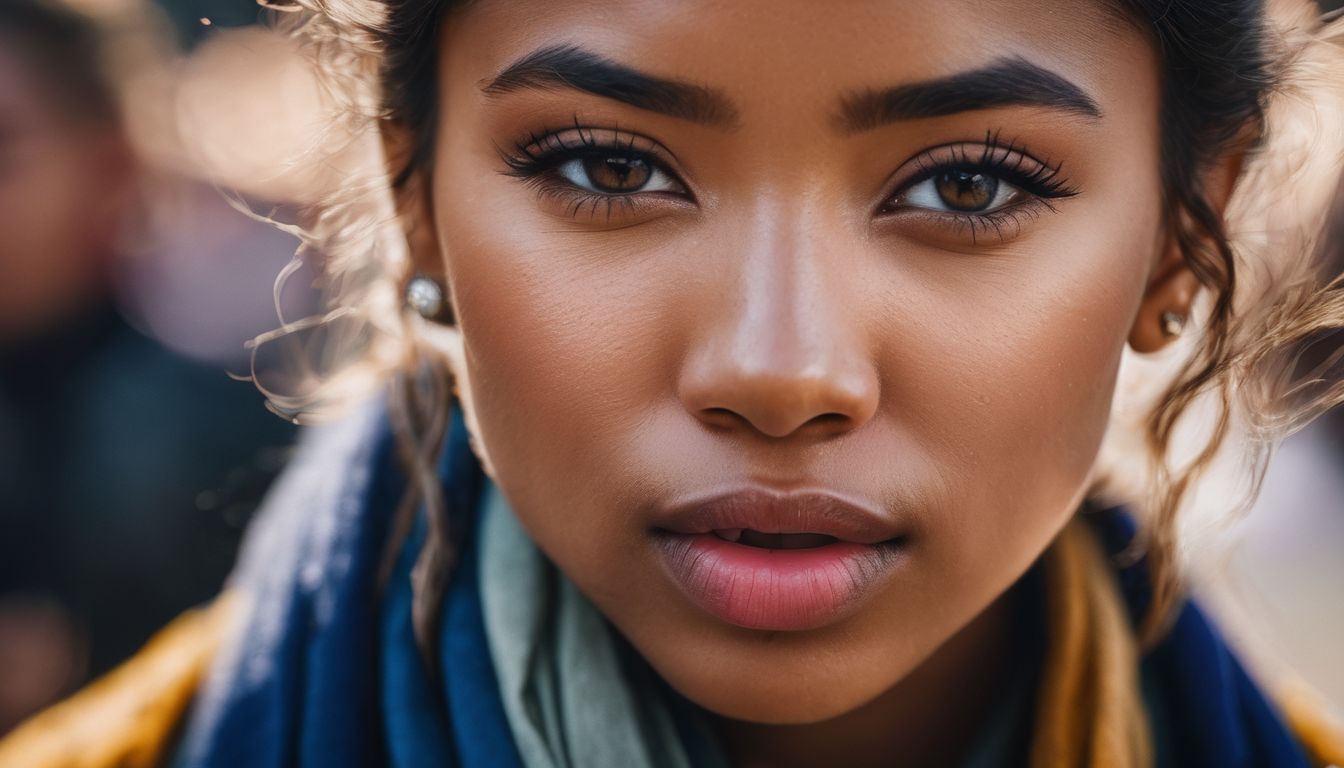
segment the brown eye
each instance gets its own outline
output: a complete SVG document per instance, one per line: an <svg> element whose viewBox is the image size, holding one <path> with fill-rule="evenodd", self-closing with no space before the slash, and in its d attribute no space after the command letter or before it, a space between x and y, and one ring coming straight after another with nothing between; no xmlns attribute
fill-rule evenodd
<svg viewBox="0 0 1344 768"><path fill-rule="evenodd" d="M1000 183L997 178L980 173L963 170L949 170L936 175L933 180L939 199L950 209L963 212L978 212L987 209L995 200L998 195Z"/></svg>
<svg viewBox="0 0 1344 768"><path fill-rule="evenodd" d="M582 160L582 167L589 181L597 191L616 194L640 191L648 182L652 176L652 169L647 161L639 157L604 155L588 156Z"/></svg>
<svg viewBox="0 0 1344 768"><path fill-rule="evenodd" d="M651 192L684 192L682 185L650 157L642 154L613 150L605 152L589 152L561 163L556 168L556 173L574 186L598 194L615 196Z"/></svg>

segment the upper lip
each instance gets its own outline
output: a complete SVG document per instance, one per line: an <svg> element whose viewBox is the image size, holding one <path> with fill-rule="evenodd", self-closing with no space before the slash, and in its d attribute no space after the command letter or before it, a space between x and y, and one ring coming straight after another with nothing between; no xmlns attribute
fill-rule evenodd
<svg viewBox="0 0 1344 768"><path fill-rule="evenodd" d="M656 528L676 533L697 534L727 529L749 529L765 533L813 533L829 535L846 542L875 544L899 538L902 534L897 521L865 503L848 499L828 491L818 490L779 491L760 487L749 487L711 495L677 501L659 510L654 524Z"/></svg>

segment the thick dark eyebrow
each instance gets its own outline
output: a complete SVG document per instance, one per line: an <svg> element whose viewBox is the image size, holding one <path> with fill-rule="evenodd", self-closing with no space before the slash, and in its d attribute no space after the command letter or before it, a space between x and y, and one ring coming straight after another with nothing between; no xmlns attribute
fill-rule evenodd
<svg viewBox="0 0 1344 768"><path fill-rule="evenodd" d="M862 132L896 121L947 116L963 112L1010 106L1033 106L1061 110L1097 120L1103 115L1094 100L1078 86L1061 76L1019 57L998 60L988 66L938 79L902 85L882 90L864 91L843 100L838 120L840 127L847 132Z"/></svg>
<svg viewBox="0 0 1344 768"><path fill-rule="evenodd" d="M730 100L720 92L704 86L649 75L576 46L563 44L541 48L519 59L481 87L488 95L500 95L523 89L543 89L569 88L616 100L635 107L714 127L731 128L737 124L738 112Z"/></svg>

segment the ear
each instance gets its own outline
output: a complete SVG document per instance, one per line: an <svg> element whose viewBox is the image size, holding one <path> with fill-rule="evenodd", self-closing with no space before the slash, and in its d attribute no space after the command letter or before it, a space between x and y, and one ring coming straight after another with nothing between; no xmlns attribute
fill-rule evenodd
<svg viewBox="0 0 1344 768"><path fill-rule="evenodd" d="M403 278L403 285L416 275L423 275L432 278L447 289L445 268L433 213L432 176L426 170L418 169L412 172L403 186L393 191L397 213L407 242L410 260L409 268ZM415 138L410 130L398 124L386 122L380 128L389 179L396 179L414 158Z"/></svg>
<svg viewBox="0 0 1344 768"><path fill-rule="evenodd" d="M1185 323L1190 316L1194 301L1202 286L1198 278L1191 269L1180 246L1174 225L1169 225L1159 248L1158 260L1152 271L1137 315L1128 340L1131 347L1138 353L1151 353L1161 350L1177 337L1168 330L1168 319L1173 315ZM1240 175L1247 152L1246 144L1238 141L1237 148L1218 160L1202 174L1200 180L1210 205L1218 216L1223 216Z"/></svg>
<svg viewBox="0 0 1344 768"><path fill-rule="evenodd" d="M411 263L403 279L407 282L417 274L426 276L439 282L445 288L445 308L433 322L417 323L418 331L431 347L442 353L453 378L454 393L460 402L470 439L470 444L487 476L492 479L496 477L492 461L482 440L467 369L464 341L461 329L457 326L440 241L434 216L432 175L425 169L413 171L402 189L395 190L397 211L407 241ZM406 127L391 123L383 123L380 128L389 179L395 179L414 157L415 137Z"/></svg>

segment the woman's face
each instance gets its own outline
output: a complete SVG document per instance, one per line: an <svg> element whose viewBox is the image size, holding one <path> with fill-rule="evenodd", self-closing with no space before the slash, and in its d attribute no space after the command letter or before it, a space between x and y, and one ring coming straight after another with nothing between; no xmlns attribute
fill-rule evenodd
<svg viewBox="0 0 1344 768"><path fill-rule="evenodd" d="M1146 38L1096 3L958 0L844 2L610 0L566 3L481 1L448 18L440 46L440 117L429 202L463 338L481 445L505 494L535 541L674 687L712 712L758 722L815 722L856 708L903 679L1003 594L1046 547L1082 501L1109 413L1119 360L1162 252L1159 170L1159 70Z"/></svg>

